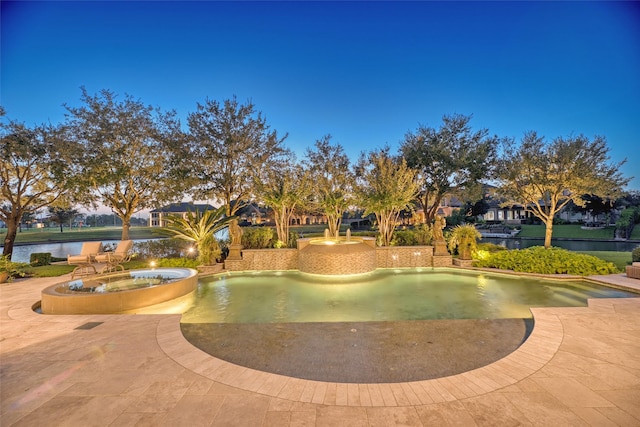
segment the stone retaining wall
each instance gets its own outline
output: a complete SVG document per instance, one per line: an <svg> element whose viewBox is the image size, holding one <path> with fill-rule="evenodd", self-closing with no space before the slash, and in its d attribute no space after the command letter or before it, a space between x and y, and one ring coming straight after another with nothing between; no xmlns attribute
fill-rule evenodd
<svg viewBox="0 0 640 427"><path fill-rule="evenodd" d="M451 255L439 256L433 256L433 246L414 246L394 247L375 247L375 258L376 268L432 267L445 267L453 265ZM242 254L242 260L225 260L225 267L226 271L237 271L254 270L258 271L279 270L299 270L299 249L243 249Z"/></svg>
<svg viewBox="0 0 640 427"><path fill-rule="evenodd" d="M391 268L414 267L431 267L433 256L433 246L391 246L389 247L376 247L376 258L377 268Z"/></svg>
<svg viewBox="0 0 640 427"><path fill-rule="evenodd" d="M242 250L242 255L243 259L242 270L257 270L261 271L268 270L293 270L298 269L298 249L284 249L246 249ZM237 268L238 266L233 265Z"/></svg>

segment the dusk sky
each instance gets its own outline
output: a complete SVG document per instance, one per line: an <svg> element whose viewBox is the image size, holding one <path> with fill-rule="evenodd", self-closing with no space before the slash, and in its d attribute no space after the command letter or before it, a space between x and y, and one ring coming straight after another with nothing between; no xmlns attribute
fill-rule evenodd
<svg viewBox="0 0 640 427"><path fill-rule="evenodd" d="M185 125L187 114L207 98L222 101L236 95L241 102L251 99L275 131L290 134L284 144L300 154L327 133L342 145L354 163L359 153L389 144L395 152L407 131L415 131L420 124L439 128L443 114L473 115L473 129L487 128L491 134L520 139L526 130L534 130L550 139L577 134L606 136L614 162L629 159L621 172L635 177L628 188L640 190L640 2L632 2L272 2L36 2L1 1L1 73L0 102L9 117L30 125L64 121L64 103L78 107L82 85L92 94L107 88L124 97L125 93L164 110L175 109Z"/></svg>

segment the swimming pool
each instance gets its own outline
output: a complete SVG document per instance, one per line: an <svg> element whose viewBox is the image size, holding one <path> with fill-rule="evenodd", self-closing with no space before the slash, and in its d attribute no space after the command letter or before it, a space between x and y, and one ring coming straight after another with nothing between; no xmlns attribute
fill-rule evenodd
<svg viewBox="0 0 640 427"><path fill-rule="evenodd" d="M380 269L368 274L345 277L329 277L310 275L294 271L278 272L235 273L201 278L192 301L182 315L182 323L280 323L303 322L353 322L451 319L488 319L531 318L530 307L573 307L586 306L588 298L616 298L639 297L637 294L580 280L555 280L444 268L429 269Z"/></svg>

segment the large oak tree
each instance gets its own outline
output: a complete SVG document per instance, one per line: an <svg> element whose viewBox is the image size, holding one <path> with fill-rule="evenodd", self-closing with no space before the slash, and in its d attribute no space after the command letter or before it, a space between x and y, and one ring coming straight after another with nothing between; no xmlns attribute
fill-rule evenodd
<svg viewBox="0 0 640 427"><path fill-rule="evenodd" d="M173 112L165 113L126 94L121 102L113 91L105 90L91 96L83 87L81 99L84 105L76 108L65 105L68 111L65 127L68 143L73 143L76 151L75 167L80 178L76 184L78 200L86 204L100 203L110 208L123 222L122 240L128 239L131 217L138 211L156 206L163 201L172 201L179 196L177 189L181 183L173 178L171 166L175 164L171 156L175 147L175 140L180 138L179 124Z"/></svg>
<svg viewBox="0 0 640 427"><path fill-rule="evenodd" d="M516 203L522 204L526 210L542 221L546 227L544 247L549 248L551 244L554 216L571 202L581 206L585 203L584 195L593 195L608 199L615 199L630 180L621 175L619 168L625 161L610 164L609 150L605 138L597 135L592 141L583 135L557 138L550 142L539 136L534 132L528 132L524 136L520 144L507 140L498 166L499 194L507 199L506 204Z"/></svg>
<svg viewBox="0 0 640 427"><path fill-rule="evenodd" d="M466 200L471 199L470 194L477 193L476 201L481 197L479 181L491 177L497 153L498 137L488 137L488 130L484 129L473 131L470 125L471 116L457 115L443 116L441 128L437 129L420 125L415 133L411 132L407 133L400 147L400 151L409 166L417 170L421 186L418 202L424 213L425 223L431 223L444 196L454 194L462 197Z"/></svg>
<svg viewBox="0 0 640 427"><path fill-rule="evenodd" d="M18 228L23 217L53 202L64 193L69 175L67 171L68 164L62 151L65 147L59 144L57 139L53 137L55 129L43 126L29 127L14 121L0 122L0 152L2 156L0 166L0 219L6 223L7 231L4 240L3 254L10 258L13 250Z"/></svg>
<svg viewBox="0 0 640 427"><path fill-rule="evenodd" d="M282 143L286 137L280 138L275 130L271 130L262 114L256 110L251 100L241 105L235 97L222 103L208 99L202 104L198 103L196 111L188 114L189 138L189 149L188 154L190 170L185 175L191 184L191 194L197 198L218 200L224 204L227 216L234 216L237 211L248 203L254 191L254 183L259 171L267 164L273 161L283 150Z"/></svg>

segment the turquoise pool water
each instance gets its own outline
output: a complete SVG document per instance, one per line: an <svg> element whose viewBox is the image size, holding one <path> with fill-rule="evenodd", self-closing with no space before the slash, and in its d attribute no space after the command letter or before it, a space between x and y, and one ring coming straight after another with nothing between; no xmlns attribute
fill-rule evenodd
<svg viewBox="0 0 640 427"><path fill-rule="evenodd" d="M413 269L401 270L383 269L364 275L337 278L309 275L297 272L265 272L222 275L201 279L192 302L183 314L181 323L260 323L305 322L391 321L406 320L531 318L530 307L586 306L588 298L616 298L639 297L637 294L582 281L558 281L453 269Z"/></svg>

